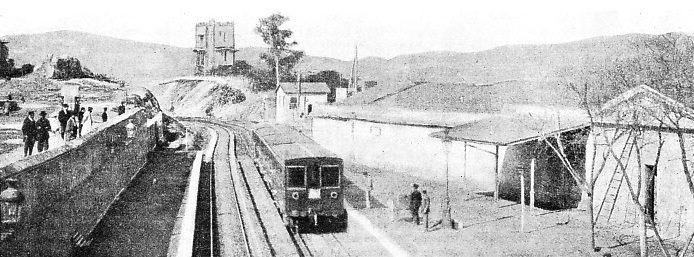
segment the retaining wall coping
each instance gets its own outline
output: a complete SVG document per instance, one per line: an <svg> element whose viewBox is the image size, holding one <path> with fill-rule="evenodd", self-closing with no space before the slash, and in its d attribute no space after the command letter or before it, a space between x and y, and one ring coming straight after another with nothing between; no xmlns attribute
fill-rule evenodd
<svg viewBox="0 0 694 257"><path fill-rule="evenodd" d="M101 126L99 126L87 134L79 138L66 142L66 144L57 148L51 149L38 154L32 155L9 164L3 167L0 167L0 178L4 179L5 178L10 177L22 172L24 170L32 168L54 158L55 158L81 146L85 142L96 136L100 132L116 125L121 122L126 120L133 116L139 112L145 110L142 108L135 108L127 111L122 115L116 116L115 118L108 121Z"/></svg>

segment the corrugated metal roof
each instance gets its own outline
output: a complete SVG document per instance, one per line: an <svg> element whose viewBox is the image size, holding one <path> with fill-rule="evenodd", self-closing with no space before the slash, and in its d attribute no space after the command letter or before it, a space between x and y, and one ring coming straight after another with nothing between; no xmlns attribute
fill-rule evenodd
<svg viewBox="0 0 694 257"><path fill-rule="evenodd" d="M300 85L301 89L301 93L312 94L323 94L321 93L329 94L330 90L327 84L323 82L302 82ZM299 93L299 84L294 82L283 82L285 83L280 83L280 87L283 89L285 93Z"/></svg>
<svg viewBox="0 0 694 257"><path fill-rule="evenodd" d="M472 122L446 130L430 134L432 137L457 141L462 141L503 146L512 145L536 139L548 135L583 128L588 127L589 123L587 119L576 118L568 119L555 119L541 118L529 116L514 116L512 117L502 116L493 117Z"/></svg>

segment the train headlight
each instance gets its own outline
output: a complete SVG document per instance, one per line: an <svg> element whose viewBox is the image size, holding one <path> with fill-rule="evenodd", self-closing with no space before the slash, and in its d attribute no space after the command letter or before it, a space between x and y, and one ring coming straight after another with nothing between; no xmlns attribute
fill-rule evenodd
<svg viewBox="0 0 694 257"><path fill-rule="evenodd" d="M299 193L297 192L293 192L292 194L292 198L296 200L300 199L299 198Z"/></svg>
<svg viewBox="0 0 694 257"><path fill-rule="evenodd" d="M331 192L330 196L332 197L330 198L337 198L338 197L338 193L336 192Z"/></svg>

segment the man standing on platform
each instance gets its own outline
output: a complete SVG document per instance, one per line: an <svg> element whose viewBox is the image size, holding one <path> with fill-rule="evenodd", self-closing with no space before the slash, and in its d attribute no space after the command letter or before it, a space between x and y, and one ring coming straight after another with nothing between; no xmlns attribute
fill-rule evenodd
<svg viewBox="0 0 694 257"><path fill-rule="evenodd" d="M44 111L40 111L40 118L36 121L37 135L37 141L38 139L37 147L39 153L49 149L49 132L51 131L51 127L50 123L46 118L47 113Z"/></svg>
<svg viewBox="0 0 694 257"><path fill-rule="evenodd" d="M85 113L85 108L83 107L81 107L78 113L78 123L79 121L78 130L78 137L82 137L83 121Z"/></svg>
<svg viewBox="0 0 694 257"><path fill-rule="evenodd" d="M419 213L422 214L423 218L423 222L425 227L425 231L428 231L429 226L429 222L430 202L430 198L427 193L427 190L422 190L422 200L421 205L419 209Z"/></svg>
<svg viewBox="0 0 694 257"><path fill-rule="evenodd" d="M125 113L125 109L124 102L121 102L121 104L122 105L118 106L117 111L118 109L118 115L121 115Z"/></svg>
<svg viewBox="0 0 694 257"><path fill-rule="evenodd" d="M103 123L107 122L108 118L107 109L108 108L104 107L104 111L101 116L102 118L102 122L105 122Z"/></svg>
<svg viewBox="0 0 694 257"><path fill-rule="evenodd" d="M410 211L412 216L412 220L414 224L419 225L419 209L421 205L422 201L422 196L418 189L419 185L417 184L413 184L413 190L410 195Z"/></svg>
<svg viewBox="0 0 694 257"><path fill-rule="evenodd" d="M32 154L34 145L36 138L36 123L34 119L34 111L29 111L27 116L24 120L22 128L24 147L24 158Z"/></svg>
<svg viewBox="0 0 694 257"><path fill-rule="evenodd" d="M65 139L65 135L66 127L67 123L70 118L71 115L67 104L63 104L62 106L62 110L59 112L58 116L58 120L60 124L60 128L61 138Z"/></svg>

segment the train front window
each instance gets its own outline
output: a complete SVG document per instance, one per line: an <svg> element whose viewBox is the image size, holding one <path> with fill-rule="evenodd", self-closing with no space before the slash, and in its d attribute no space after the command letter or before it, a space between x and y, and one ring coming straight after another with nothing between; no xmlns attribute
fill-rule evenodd
<svg viewBox="0 0 694 257"><path fill-rule="evenodd" d="M339 166L321 166L321 179L322 187L339 187L340 179L340 177Z"/></svg>
<svg viewBox="0 0 694 257"><path fill-rule="evenodd" d="M305 167L301 166L296 166L292 167L287 167L287 187L305 187Z"/></svg>

